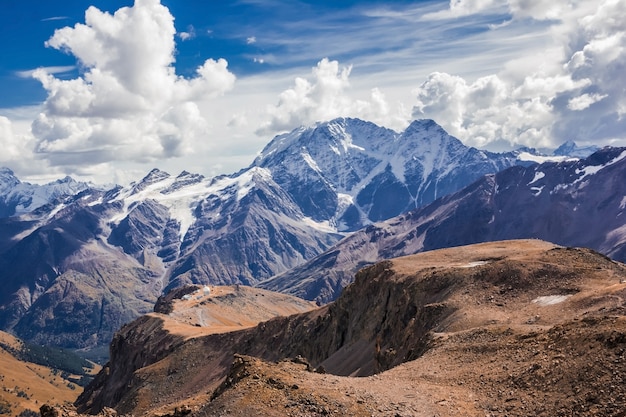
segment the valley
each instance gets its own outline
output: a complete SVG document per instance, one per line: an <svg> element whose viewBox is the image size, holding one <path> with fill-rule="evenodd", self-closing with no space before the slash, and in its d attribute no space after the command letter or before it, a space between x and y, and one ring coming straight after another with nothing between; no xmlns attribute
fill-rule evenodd
<svg viewBox="0 0 626 417"><path fill-rule="evenodd" d="M39 409L44 403L59 404L69 404L74 402L83 389L83 385L87 385L84 376L95 375L101 367L90 363L91 369L86 367L82 368L78 357L64 359L59 356L57 360L47 360L48 366L33 361L39 362L52 352L37 356L24 352L24 343L13 336L4 332L0 332L0 415L20 416L24 417L38 415Z"/></svg>

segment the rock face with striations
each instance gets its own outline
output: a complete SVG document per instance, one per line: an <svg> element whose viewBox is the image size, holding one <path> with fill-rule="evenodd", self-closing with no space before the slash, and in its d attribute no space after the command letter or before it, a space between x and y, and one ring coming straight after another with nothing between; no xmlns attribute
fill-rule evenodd
<svg viewBox="0 0 626 417"><path fill-rule="evenodd" d="M148 315L124 327L111 344L111 361L77 401L79 411L94 413L106 406L137 415L169 412L184 405L191 416L238 415L272 415L311 406L311 415L328 415L382 413L418 415L436 410L439 415L483 415L487 412L504 411L509 415L573 415L592 411L599 415L619 415L626 392L622 379L626 366L626 305L626 267L594 251L561 247L537 240L522 240L491 243L439 250L386 261L359 271L355 280L336 302L307 313L269 320L247 330L228 333L213 333L210 327L190 338L184 336L184 324L173 324L171 315ZM299 371L288 364L262 364L260 360L272 362L287 359L303 364ZM305 368L325 370L325 376L306 372ZM374 378L353 378L353 376L378 375Z"/></svg>

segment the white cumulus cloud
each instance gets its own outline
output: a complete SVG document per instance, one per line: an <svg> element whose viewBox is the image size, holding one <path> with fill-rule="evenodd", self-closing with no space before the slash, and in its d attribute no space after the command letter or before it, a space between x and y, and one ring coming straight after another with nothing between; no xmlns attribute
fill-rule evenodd
<svg viewBox="0 0 626 417"><path fill-rule="evenodd" d="M31 171L33 168L32 137L28 134L17 132L9 118L0 115L0 148L3 150L0 153L0 162L1 166L10 165L16 169L20 169L23 171Z"/></svg>
<svg viewBox="0 0 626 417"><path fill-rule="evenodd" d="M3 150L0 157L0 162L5 162L13 158L21 156L16 147L16 142L11 122L7 117L0 116L0 144Z"/></svg>
<svg viewBox="0 0 626 417"><path fill-rule="evenodd" d="M36 70L33 75L49 93L41 113L33 123L32 130L37 142L36 151L52 164L76 166L122 160L133 161L146 161L189 154L195 142L203 140L206 134L207 122L200 113L197 102L221 95L233 87L236 77L228 70L226 61L209 59L197 69L194 78L184 78L176 74L173 66L175 53L175 38L174 17L158 0L136 0L133 7L123 7L112 15L92 6L85 12L85 23L57 30L45 45L75 56L82 71L80 78L66 80L57 78L45 69Z"/></svg>
<svg viewBox="0 0 626 417"><path fill-rule="evenodd" d="M196 37L196 33L195 29L191 24L189 27L188 25L188 29L189 30L180 32L177 34L180 39L184 41L190 40L195 38Z"/></svg>
<svg viewBox="0 0 626 417"><path fill-rule="evenodd" d="M312 79L297 77L292 87L282 92L279 96L278 104L267 109L269 119L257 130L257 134L269 134L290 130L303 125L309 125L339 117L358 117L391 127L404 127L410 115L402 113L402 109L393 112L379 89L375 88L370 91L370 96L366 99L357 99L350 96L348 91L350 86L349 77L352 70L351 66L340 67L339 62L323 58L312 70Z"/></svg>
<svg viewBox="0 0 626 417"><path fill-rule="evenodd" d="M515 98L511 86L495 75L480 78L471 84L462 78L444 73L434 73L415 91L418 100L413 112L415 118L426 117L433 118L452 134L465 140L465 142L474 146L483 146L501 139L507 139L515 143L536 146L546 146L550 144L543 139L549 137L549 128L544 125L550 121L549 97L543 96L523 97Z"/></svg>

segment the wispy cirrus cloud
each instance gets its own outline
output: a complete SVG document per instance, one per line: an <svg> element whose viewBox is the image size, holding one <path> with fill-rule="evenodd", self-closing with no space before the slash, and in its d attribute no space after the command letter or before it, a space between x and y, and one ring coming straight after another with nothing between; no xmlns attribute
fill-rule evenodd
<svg viewBox="0 0 626 417"><path fill-rule="evenodd" d="M54 16L52 17L41 19L42 22L53 21L57 21L69 19L69 17L67 16Z"/></svg>
<svg viewBox="0 0 626 417"><path fill-rule="evenodd" d="M36 69L19 71L15 73L18 77L23 78L33 78L36 71L44 71L49 74L61 74L68 73L75 70L77 66L71 65L73 66L56 66L40 67Z"/></svg>

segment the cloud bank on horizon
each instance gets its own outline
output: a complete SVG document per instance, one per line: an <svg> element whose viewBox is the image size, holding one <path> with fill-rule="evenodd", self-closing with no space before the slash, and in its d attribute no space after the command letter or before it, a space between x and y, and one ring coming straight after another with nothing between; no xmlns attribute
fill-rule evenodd
<svg viewBox="0 0 626 417"><path fill-rule="evenodd" d="M501 75L495 74L481 77L472 82L451 74L434 72L416 89L417 103L413 109L413 117L432 117L455 135L476 146L484 146L499 140L536 147L553 147L559 140L598 141L608 143L624 139L626 121L623 117L626 111L626 84L623 74L626 63L626 26L623 19L626 14L626 3L618 0L590 1L534 1L507 0L511 21L531 18L540 21L551 20L551 36L558 41L554 48L542 51L540 56L526 57L507 63ZM440 19L482 12L500 3L496 0L472 1L452 1L450 9L425 18Z"/></svg>
<svg viewBox="0 0 626 417"><path fill-rule="evenodd" d="M308 48L300 60L317 62L308 75L292 77L292 84L256 92L249 86L278 85L292 73L284 69L236 77L225 58L208 58L187 78L176 73L177 39L189 43L200 34L192 25L177 33L171 11L158 0L136 0L132 7L123 7L111 14L92 6L86 10L84 22L56 30L45 45L75 57L80 72L74 79L58 75L52 67L27 72L43 86L48 96L27 131L18 132L10 117L0 116L0 164L14 164L28 173L46 170L104 178L115 170L157 161L218 158L226 135L271 135L338 117L358 117L400 130L413 118L431 118L467 144L481 147L512 145L555 147L565 140L604 144L625 144L626 82L622 72L626 66L626 2L618 0L545 1L537 0L451 0L444 8L441 2L417 3L393 9L384 4L354 10L373 23L362 30L346 28L352 43L360 36L370 45L376 37L389 44L388 36L400 37L422 32L432 37L430 50L405 41L387 46L383 43L361 55L355 54L345 63L326 57L341 54L337 48L359 47L327 43L328 55L317 56L324 46ZM471 56L444 57L436 51L439 43L446 53L466 49L491 55L493 72L474 76L466 71L437 70L437 57L447 62L446 69L472 67ZM355 87L355 68L365 70L377 84ZM242 35L242 44L262 48L263 35ZM430 58L428 72L420 79L415 60ZM268 54L250 59L265 66L273 60ZM534 43L520 55L515 53L516 44ZM405 98L408 89L411 102L394 102L388 96ZM231 109L226 98L234 94L240 102ZM437 40L447 31L458 31L455 38ZM483 29L479 36L470 36L475 25ZM249 162L258 150L249 145ZM42 162L36 169L29 161L34 158ZM508 43L496 48L500 35ZM414 50L419 56L404 63ZM251 91L236 91L239 84ZM285 44L291 39L274 40Z"/></svg>

